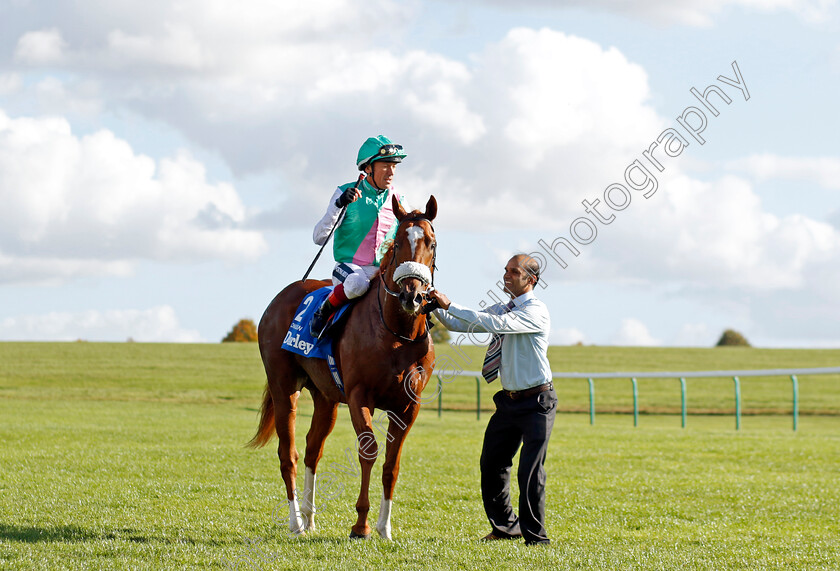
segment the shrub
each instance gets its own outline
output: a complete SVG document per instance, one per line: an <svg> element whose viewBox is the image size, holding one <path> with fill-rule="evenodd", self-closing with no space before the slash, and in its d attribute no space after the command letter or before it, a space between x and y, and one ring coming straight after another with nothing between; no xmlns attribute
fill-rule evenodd
<svg viewBox="0 0 840 571"><path fill-rule="evenodd" d="M717 347L728 346L739 346L750 347L751 345L744 336L740 333L731 329L726 329L723 333L716 345Z"/></svg>
<svg viewBox="0 0 840 571"><path fill-rule="evenodd" d="M450 340L450 333L440 322L434 315L431 315L431 320L434 326L431 332L432 339L434 343L444 343Z"/></svg>
<svg viewBox="0 0 840 571"><path fill-rule="evenodd" d="M255 342L258 340L257 333L257 329L255 323L250 319L241 319L232 329L222 341L223 342Z"/></svg>

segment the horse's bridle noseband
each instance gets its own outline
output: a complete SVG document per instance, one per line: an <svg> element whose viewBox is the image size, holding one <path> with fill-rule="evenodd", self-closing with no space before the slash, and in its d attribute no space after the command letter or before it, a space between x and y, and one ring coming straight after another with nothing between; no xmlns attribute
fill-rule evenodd
<svg viewBox="0 0 840 571"><path fill-rule="evenodd" d="M398 268L396 265L396 258L392 256L389 267L394 266L394 274L396 274L400 268L408 264L414 264L425 267L426 271L410 267L406 269L405 275L401 275L396 278L392 277L398 287L403 279L416 278L421 280L426 286L430 286L434 290L434 272L436 269L436 256L437 250L435 241L435 247L433 251L433 257L431 266L426 266L417 262L403 262ZM431 220L423 216L417 216L405 219L401 222L409 222L424 221L428 222L434 235L435 231ZM385 290L390 296L399 297L399 292L392 291L386 284L382 284ZM428 287L423 293L424 300L430 290ZM395 251L399 246L398 242L394 244ZM379 280L384 283L384 279ZM382 274L381 278L385 278Z"/></svg>

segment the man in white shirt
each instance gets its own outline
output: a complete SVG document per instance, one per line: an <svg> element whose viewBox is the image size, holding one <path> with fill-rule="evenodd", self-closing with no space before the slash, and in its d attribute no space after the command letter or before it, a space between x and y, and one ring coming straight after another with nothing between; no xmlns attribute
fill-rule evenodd
<svg viewBox="0 0 840 571"><path fill-rule="evenodd" d="M547 356L550 319L548 308L534 296L533 290L539 279L539 264L531 257L521 254L511 258L505 267L504 286L511 299L511 303L493 305L481 313L451 302L444 294L436 290L430 295L441 307L434 312L444 326L453 331L494 333L482 373L489 382L499 378L503 389L493 396L497 408L487 424L480 461L482 498L492 530L483 540L525 538L525 544L546 544L550 542L545 527L545 490L546 476L544 466L549 438L553 426L558 401L551 382L552 376ZM522 445L518 470L518 480L520 492L519 517L514 513L510 496L510 476L513 458Z"/></svg>

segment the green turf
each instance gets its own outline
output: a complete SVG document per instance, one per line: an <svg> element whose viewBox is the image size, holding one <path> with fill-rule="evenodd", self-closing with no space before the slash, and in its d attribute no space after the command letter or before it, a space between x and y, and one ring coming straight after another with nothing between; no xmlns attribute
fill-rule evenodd
<svg viewBox="0 0 840 571"><path fill-rule="evenodd" d="M548 530L554 544L546 548L510 543L484 545L475 540L488 531L478 491L478 458L487 411L475 419L475 380L460 379L445 385L444 401L453 403L438 419L435 402L425 408L407 439L393 513L394 540L348 541L359 483L345 454L355 443L344 406L319 471L323 484L316 531L305 538L289 539L282 524L285 512L274 444L258 451L242 447L254 432L264 378L255 345L37 344L0 343L0 569L509 569L837 569L840 565L840 406L837 377L801 378L803 416L795 433L789 419L790 380L743 381L744 407L775 414L744 416L741 431L733 430L731 381L689 381L689 406L722 414L690 416L684 430L677 414L654 414L656 408L679 409L678 382L640 381L640 396L648 410L635 429L629 414L607 414L628 407L629 381L596 381L596 398L605 404L592 427L587 414L558 414L548 458ZM690 370L828 366L840 364L840 351L803 351L583 348L555 348L550 353L554 370ZM585 380L558 384L562 403L569 411L589 401ZM374 519L381 490L378 461L372 490ZM297 426L304 431L310 407L304 398ZM483 402L490 405L491 387L484 386Z"/></svg>
<svg viewBox="0 0 840 571"><path fill-rule="evenodd" d="M746 370L840 366L840 350L796 350L729 348L691 349L656 348L580 347L550 347L549 356L553 371L578 372ZM741 379L742 414L770 414L791 415L793 406L792 381L788 376L746 377ZM732 378L687 378L686 383L686 402L689 413L735 414L734 382ZM840 414L840 375L799 375L799 411L801 415L820 414ZM480 402L482 410L492 411L491 395L494 389L474 377L458 377L453 379L444 373L442 403L444 409L476 410L476 401ZM637 383L639 413L681 414L681 392L679 379L639 379ZM633 413L632 382L628 379L594 379L596 411ZM555 381L561 410L571 412L589 412L589 386L586 379L562 379ZM455 347L443 345L438 348L438 359L446 370L480 370L485 348L481 347ZM436 389L434 385L427 393L431 402ZM437 407L437 401L428 403L430 407ZM477 386L481 394L477 399Z"/></svg>

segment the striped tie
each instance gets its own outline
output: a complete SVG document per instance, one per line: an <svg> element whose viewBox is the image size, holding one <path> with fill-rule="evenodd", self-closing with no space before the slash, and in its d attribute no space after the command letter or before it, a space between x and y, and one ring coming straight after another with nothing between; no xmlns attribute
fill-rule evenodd
<svg viewBox="0 0 840 571"><path fill-rule="evenodd" d="M482 375L485 379L487 383L494 381L499 375L503 337L498 334L493 334L492 338L487 351L482 369ZM509 312L514 306L513 300L506 305L504 313Z"/></svg>

